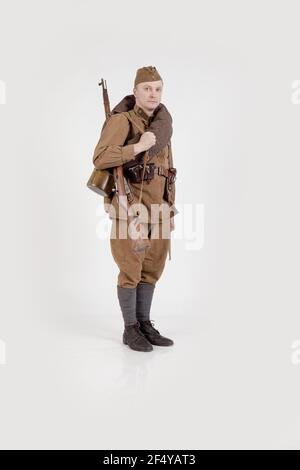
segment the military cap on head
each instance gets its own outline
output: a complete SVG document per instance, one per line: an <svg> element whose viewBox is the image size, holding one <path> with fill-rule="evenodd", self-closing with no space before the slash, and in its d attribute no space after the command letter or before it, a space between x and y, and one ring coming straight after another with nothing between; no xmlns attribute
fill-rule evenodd
<svg viewBox="0 0 300 470"><path fill-rule="evenodd" d="M143 82L155 81L162 80L162 79L158 72L154 66L147 66L145 67L139 68L137 71L135 80L134 85L135 86L140 83Z"/></svg>

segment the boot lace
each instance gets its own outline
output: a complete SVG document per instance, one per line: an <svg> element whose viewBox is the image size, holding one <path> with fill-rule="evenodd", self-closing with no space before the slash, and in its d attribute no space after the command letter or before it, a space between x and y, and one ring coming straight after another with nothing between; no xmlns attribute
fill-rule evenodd
<svg viewBox="0 0 300 470"><path fill-rule="evenodd" d="M154 326L155 321L151 320L146 320L148 321L144 321L143 324L150 327L152 331L154 331L158 333L159 334L161 333L155 328L154 328L153 324Z"/></svg>

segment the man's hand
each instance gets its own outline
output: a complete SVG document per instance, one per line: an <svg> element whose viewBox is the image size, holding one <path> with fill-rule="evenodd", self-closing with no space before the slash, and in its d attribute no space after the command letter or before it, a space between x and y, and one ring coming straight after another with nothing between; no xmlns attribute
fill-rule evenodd
<svg viewBox="0 0 300 470"><path fill-rule="evenodd" d="M150 148L156 144L156 137L154 133L150 131L146 131L148 132L143 133L138 143L134 144L134 156L142 152L146 151Z"/></svg>
<svg viewBox="0 0 300 470"><path fill-rule="evenodd" d="M156 137L154 133L150 131L148 131L143 134L142 135L139 142L142 146L144 151L148 150L150 148L155 145L156 141Z"/></svg>

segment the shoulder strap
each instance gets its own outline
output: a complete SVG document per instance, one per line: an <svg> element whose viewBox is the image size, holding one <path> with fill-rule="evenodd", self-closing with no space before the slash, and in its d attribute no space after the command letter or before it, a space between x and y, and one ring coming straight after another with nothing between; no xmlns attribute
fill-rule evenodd
<svg viewBox="0 0 300 470"><path fill-rule="evenodd" d="M146 151L143 156L143 163L142 178L140 191L138 203L139 205L141 204L143 188L144 178L146 163L148 162L149 158L149 156L148 151ZM127 112L122 113L127 117L129 121L131 121L133 125L135 125L142 134L144 133L144 130L129 116Z"/></svg>

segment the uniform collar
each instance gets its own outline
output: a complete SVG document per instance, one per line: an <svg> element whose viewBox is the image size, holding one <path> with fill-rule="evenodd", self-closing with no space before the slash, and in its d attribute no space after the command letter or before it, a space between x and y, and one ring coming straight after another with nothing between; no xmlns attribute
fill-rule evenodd
<svg viewBox="0 0 300 470"><path fill-rule="evenodd" d="M148 123L152 120L154 116L149 116L145 113L143 109L141 108L136 104L135 104L133 109L136 114Z"/></svg>

